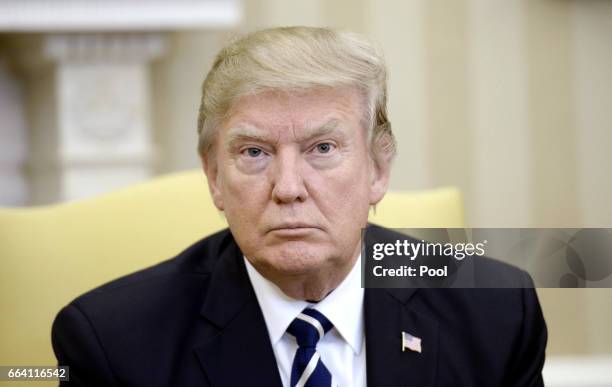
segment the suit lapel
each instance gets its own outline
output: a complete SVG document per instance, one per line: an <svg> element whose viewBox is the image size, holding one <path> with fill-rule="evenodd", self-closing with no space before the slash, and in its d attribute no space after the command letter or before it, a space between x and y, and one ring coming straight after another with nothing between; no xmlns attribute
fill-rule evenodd
<svg viewBox="0 0 612 387"><path fill-rule="evenodd" d="M241 252L231 237L231 241L222 254L212 275L210 287L201 313L214 328L206 331L215 333L203 338L204 343L195 348L196 355L212 387L262 385L276 387L282 387L278 369L263 316L246 271Z"/></svg>
<svg viewBox="0 0 612 387"><path fill-rule="evenodd" d="M439 336L437 320L418 313L410 304L410 299L418 289L366 289L364 303L366 343L367 385L379 387L406 385L424 387L435 385ZM422 339L422 352L402 351L401 331L409 333Z"/></svg>

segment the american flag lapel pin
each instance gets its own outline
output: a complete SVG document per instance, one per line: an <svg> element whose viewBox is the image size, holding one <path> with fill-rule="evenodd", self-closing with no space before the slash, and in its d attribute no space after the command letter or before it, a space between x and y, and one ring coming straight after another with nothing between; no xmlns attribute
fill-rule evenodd
<svg viewBox="0 0 612 387"><path fill-rule="evenodd" d="M421 338L412 335L408 333L402 331L402 352L403 352L407 349L411 351L421 353L422 351L421 342Z"/></svg>

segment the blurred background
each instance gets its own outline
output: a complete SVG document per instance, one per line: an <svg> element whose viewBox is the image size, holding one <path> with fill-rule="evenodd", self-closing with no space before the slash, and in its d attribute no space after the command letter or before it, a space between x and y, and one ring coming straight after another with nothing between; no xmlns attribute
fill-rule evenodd
<svg viewBox="0 0 612 387"><path fill-rule="evenodd" d="M0 206L25 206L63 202L117 189L168 172L198 168L196 125L201 83L217 51L234 35L270 26L293 25L329 26L363 33L382 47L389 66L389 115L400 146L391 181L392 190L418 190L451 185L459 187L464 195L468 224L472 227L612 227L612 152L612 0L320 0L298 1L274 0L126 0L0 0ZM548 352L563 368L612 354L612 292L608 289L538 289L550 332Z"/></svg>

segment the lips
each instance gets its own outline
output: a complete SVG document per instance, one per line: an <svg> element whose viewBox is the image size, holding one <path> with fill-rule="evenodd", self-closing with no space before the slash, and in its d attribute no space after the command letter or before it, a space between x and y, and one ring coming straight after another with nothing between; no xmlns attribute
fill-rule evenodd
<svg viewBox="0 0 612 387"><path fill-rule="evenodd" d="M291 229L312 228L319 228L313 225L301 222L289 222L287 223L282 223L274 226L270 228L271 231L278 230Z"/></svg>
<svg viewBox="0 0 612 387"><path fill-rule="evenodd" d="M302 222L287 222L275 225L269 229L269 233L278 237L287 238L302 238L307 236L321 229L314 225Z"/></svg>

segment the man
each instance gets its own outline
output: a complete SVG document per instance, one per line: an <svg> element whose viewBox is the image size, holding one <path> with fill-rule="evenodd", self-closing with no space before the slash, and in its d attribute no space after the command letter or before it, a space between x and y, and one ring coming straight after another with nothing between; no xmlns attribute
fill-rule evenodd
<svg viewBox="0 0 612 387"><path fill-rule="evenodd" d="M370 44L353 35L324 29L299 27L259 31L232 42L219 53L205 81L199 119L199 150L215 206L224 213L230 227L197 243L173 259L118 280L79 297L60 312L53 326L53 344L60 364L69 366L74 385L187 386L470 386L540 386L547 333L534 289L361 289L360 280L361 230L367 227L367 239L391 239L395 234L367 223L369 208L379 202L386 192L395 143L386 114L386 70L382 58ZM489 282L510 278L529 283L526 274L510 267L489 263L494 269L482 272ZM406 346L402 331L414 341Z"/></svg>

